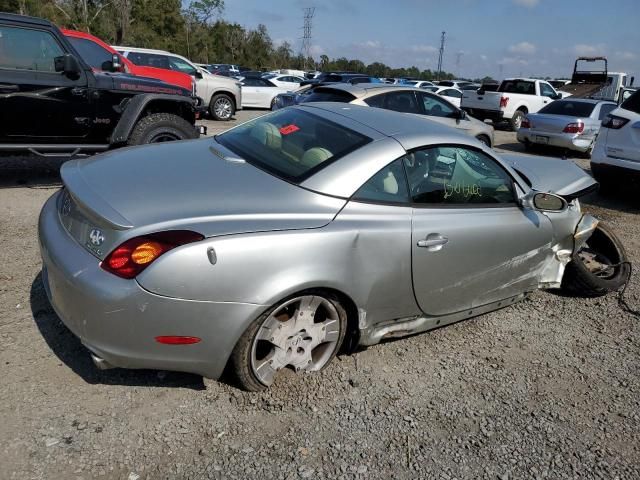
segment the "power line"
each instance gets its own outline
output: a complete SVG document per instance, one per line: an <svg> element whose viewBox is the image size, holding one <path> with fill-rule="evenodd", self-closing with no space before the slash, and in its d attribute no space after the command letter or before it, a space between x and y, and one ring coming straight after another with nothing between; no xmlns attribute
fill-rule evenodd
<svg viewBox="0 0 640 480"><path fill-rule="evenodd" d="M303 34L302 43L302 52L304 56L304 69L307 70L307 63L308 59L311 55L311 49L312 37L311 33L312 29L312 20L314 16L315 12L315 7L309 7L303 9L304 13L304 18Z"/></svg>
<svg viewBox="0 0 640 480"><path fill-rule="evenodd" d="M446 33L444 30L441 35L441 44L439 52L438 69L437 79L439 80L441 79L443 55L445 46L445 37Z"/></svg>

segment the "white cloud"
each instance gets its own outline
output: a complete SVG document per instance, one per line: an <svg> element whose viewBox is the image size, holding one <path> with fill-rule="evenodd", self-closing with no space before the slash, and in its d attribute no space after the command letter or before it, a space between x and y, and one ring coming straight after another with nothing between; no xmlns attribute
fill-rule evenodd
<svg viewBox="0 0 640 480"><path fill-rule="evenodd" d="M615 53L616 58L620 59L621 60L634 60L638 58L636 54L628 51L621 51Z"/></svg>
<svg viewBox="0 0 640 480"><path fill-rule="evenodd" d="M480 54L480 59L484 61L487 61L488 58L487 55L482 54L481 56Z"/></svg>
<svg viewBox="0 0 640 480"><path fill-rule="evenodd" d="M540 3L540 0L513 0L516 5L522 6L528 8L532 8L536 6Z"/></svg>
<svg viewBox="0 0 640 480"><path fill-rule="evenodd" d="M434 53L439 50L436 47L428 45L414 45L410 48L412 52L421 53Z"/></svg>
<svg viewBox="0 0 640 480"><path fill-rule="evenodd" d="M524 41L514 45L511 45L508 49L510 53L529 55L535 54L537 49L535 45L529 42Z"/></svg>
<svg viewBox="0 0 640 480"><path fill-rule="evenodd" d="M355 45L359 47L369 49L378 48L382 47L380 41L376 40L367 40L366 42L356 43Z"/></svg>
<svg viewBox="0 0 640 480"><path fill-rule="evenodd" d="M503 57L498 63L497 61L498 65L502 64L503 65L514 65L525 66L529 65L529 62L521 58L517 57Z"/></svg>
<svg viewBox="0 0 640 480"><path fill-rule="evenodd" d="M582 56L591 56L602 55L604 49L603 45L594 45L582 44L578 44L573 47L572 51L575 55Z"/></svg>

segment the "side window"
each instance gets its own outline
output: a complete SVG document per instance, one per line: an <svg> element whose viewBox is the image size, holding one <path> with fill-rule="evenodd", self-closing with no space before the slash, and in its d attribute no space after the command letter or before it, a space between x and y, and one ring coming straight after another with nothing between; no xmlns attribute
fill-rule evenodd
<svg viewBox="0 0 640 480"><path fill-rule="evenodd" d="M380 94L364 99L364 102L371 107L382 108L384 108L384 99L385 95L384 94Z"/></svg>
<svg viewBox="0 0 640 480"><path fill-rule="evenodd" d="M195 75L196 70L193 66L181 59L176 57L168 57L169 64L171 70L177 71L191 75Z"/></svg>
<svg viewBox="0 0 640 480"><path fill-rule="evenodd" d="M448 146L440 146L414 151L406 156L404 162L412 200L414 203L428 205L510 204L515 202L513 182L508 173L501 168L496 161L484 153L464 147Z"/></svg>
<svg viewBox="0 0 640 480"><path fill-rule="evenodd" d="M443 94L446 96L452 97L455 98L460 98L462 97L462 93L459 91L455 89L446 89Z"/></svg>
<svg viewBox="0 0 640 480"><path fill-rule="evenodd" d="M436 96L427 94L421 93L421 96L424 104L425 114L430 116L443 117L451 117L455 116L456 112L452 106L444 101L443 101Z"/></svg>
<svg viewBox="0 0 640 480"><path fill-rule="evenodd" d="M242 82L243 85L246 86L253 86L251 87L258 86L262 86L262 85L258 80L258 79L250 77L246 77Z"/></svg>
<svg viewBox="0 0 640 480"><path fill-rule="evenodd" d="M64 54L63 50L52 35L45 31L31 29L0 26L0 69L25 70L55 73L55 58Z"/></svg>
<svg viewBox="0 0 640 480"><path fill-rule="evenodd" d="M98 44L90 40L76 37L67 37L67 38L81 56L83 60L93 68L98 70L102 70L103 63L112 61L112 54L107 50Z"/></svg>
<svg viewBox="0 0 640 480"><path fill-rule="evenodd" d="M408 113L420 113L413 91L400 91L398 92L390 92L385 95L385 104L384 108L390 110Z"/></svg>
<svg viewBox="0 0 640 480"><path fill-rule="evenodd" d="M555 96L555 92L553 88L549 85L545 83L540 83L541 93L542 96L551 97Z"/></svg>
<svg viewBox="0 0 640 480"><path fill-rule="evenodd" d="M164 69L170 69L169 61L166 56L162 55L153 54L138 52L130 52L127 58L132 62L137 65L142 66L146 66Z"/></svg>
<svg viewBox="0 0 640 480"><path fill-rule="evenodd" d="M617 104L601 104L600 111L598 116L598 120L602 121L606 115L608 115L613 109L617 108Z"/></svg>
<svg viewBox="0 0 640 480"><path fill-rule="evenodd" d="M406 179L402 163L404 157L395 161L382 169L367 181L353 196L353 200L365 202L382 203L392 203L405 204L409 202L409 198Z"/></svg>

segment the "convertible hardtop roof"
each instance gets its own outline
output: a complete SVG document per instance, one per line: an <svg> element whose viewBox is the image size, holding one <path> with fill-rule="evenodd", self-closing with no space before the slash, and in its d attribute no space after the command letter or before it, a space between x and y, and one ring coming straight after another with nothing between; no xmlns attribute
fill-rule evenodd
<svg viewBox="0 0 640 480"><path fill-rule="evenodd" d="M0 12L0 21L4 21L17 22L42 26L54 26L54 24L47 20L41 18L22 15L9 13Z"/></svg>
<svg viewBox="0 0 640 480"><path fill-rule="evenodd" d="M444 143L478 145L477 140L450 127L442 125L424 116L398 112L377 108L337 102L312 102L310 103L303 103L291 108L300 108L314 114L314 110L319 110L350 119L368 128L376 131L382 136L394 138L408 150L421 144L436 143ZM333 121L339 121L335 117Z"/></svg>

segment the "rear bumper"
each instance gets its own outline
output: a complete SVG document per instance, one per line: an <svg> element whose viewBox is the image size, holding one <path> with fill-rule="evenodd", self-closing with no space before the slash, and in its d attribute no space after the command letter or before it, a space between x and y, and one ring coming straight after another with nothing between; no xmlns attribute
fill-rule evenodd
<svg viewBox="0 0 640 480"><path fill-rule="evenodd" d="M62 321L82 342L91 351L112 366L126 368L149 368L191 372L211 378L219 378L236 343L248 323L259 316L266 307L254 304L196 301L160 296L147 291L134 280L125 280L108 273L100 268L98 259L89 253L66 232L60 223L56 206L57 193L45 203L39 219L39 240L43 264L42 278L46 292L52 306ZM201 342L191 345L166 345L155 342L155 337L162 335L179 335L200 337Z"/></svg>
<svg viewBox="0 0 640 480"><path fill-rule="evenodd" d="M475 108L462 107L462 110L466 111L471 116L480 120L491 120L495 122L499 122L505 120L503 111L499 110L498 111L494 110L479 109Z"/></svg>
<svg viewBox="0 0 640 480"><path fill-rule="evenodd" d="M554 133L520 128L517 133L517 138L520 143L528 143L540 145L546 145L554 147L564 148L581 152L586 152L594 141L594 136L585 136L561 133Z"/></svg>

